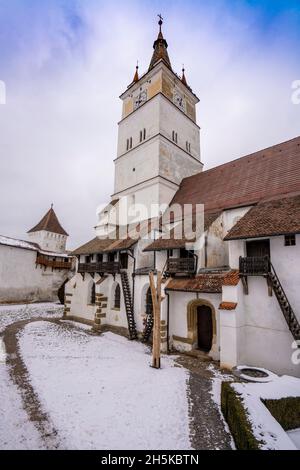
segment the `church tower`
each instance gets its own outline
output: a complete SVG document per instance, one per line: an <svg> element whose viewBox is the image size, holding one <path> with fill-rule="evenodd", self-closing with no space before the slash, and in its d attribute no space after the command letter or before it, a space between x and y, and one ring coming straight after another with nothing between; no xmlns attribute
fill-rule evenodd
<svg viewBox="0 0 300 470"><path fill-rule="evenodd" d="M118 153L115 162L115 184L113 201L126 197L128 204L146 204L149 215L151 205L169 204L183 179L201 171L203 167L200 156L200 129L196 122L196 106L199 100L187 83L184 70L181 78L173 71L168 53L168 45L162 33L163 18L159 15L159 33L157 39L154 43L154 51L149 68L145 74L140 77L138 66L132 82L124 93L120 97L123 102L123 109L122 118L119 124L118 143ZM158 216L152 212L152 216Z"/></svg>

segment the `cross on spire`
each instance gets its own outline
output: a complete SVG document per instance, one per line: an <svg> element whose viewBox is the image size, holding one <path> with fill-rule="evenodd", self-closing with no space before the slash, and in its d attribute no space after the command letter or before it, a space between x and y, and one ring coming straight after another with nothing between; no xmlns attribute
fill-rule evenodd
<svg viewBox="0 0 300 470"><path fill-rule="evenodd" d="M164 20L161 14L158 14L159 22L160 23L158 23L160 27L160 32L161 30L161 28L163 24L163 20Z"/></svg>

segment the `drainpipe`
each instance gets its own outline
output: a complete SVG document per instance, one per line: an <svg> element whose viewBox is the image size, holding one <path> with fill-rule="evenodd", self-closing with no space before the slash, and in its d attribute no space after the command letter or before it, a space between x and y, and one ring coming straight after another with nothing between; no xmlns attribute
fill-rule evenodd
<svg viewBox="0 0 300 470"><path fill-rule="evenodd" d="M170 351L170 347L169 334L170 330L169 326L170 314L170 296L169 292L165 291L165 292L167 296L167 352L169 355Z"/></svg>
<svg viewBox="0 0 300 470"><path fill-rule="evenodd" d="M194 255L194 256L196 260L196 265L195 274L197 274L198 270L199 256L195 254Z"/></svg>
<svg viewBox="0 0 300 470"><path fill-rule="evenodd" d="M208 264L208 236L206 232L205 239L205 268L207 268Z"/></svg>
<svg viewBox="0 0 300 470"><path fill-rule="evenodd" d="M188 250L189 253L191 253L196 261L195 274L197 274L198 268L198 266L199 256L192 251Z"/></svg>

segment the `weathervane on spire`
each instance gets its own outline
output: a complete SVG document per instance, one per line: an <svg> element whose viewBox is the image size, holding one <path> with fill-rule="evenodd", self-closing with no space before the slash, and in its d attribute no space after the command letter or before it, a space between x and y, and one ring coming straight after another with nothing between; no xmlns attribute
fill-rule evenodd
<svg viewBox="0 0 300 470"><path fill-rule="evenodd" d="M159 23L160 29L160 33L162 28L163 23L163 19L164 20L161 14L158 14L159 21L158 25Z"/></svg>

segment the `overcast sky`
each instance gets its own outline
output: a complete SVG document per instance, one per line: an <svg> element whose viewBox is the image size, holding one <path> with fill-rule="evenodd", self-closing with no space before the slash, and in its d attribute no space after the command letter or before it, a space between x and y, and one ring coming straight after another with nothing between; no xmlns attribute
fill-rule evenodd
<svg viewBox="0 0 300 470"><path fill-rule="evenodd" d="M157 35L157 14L162 13L165 18L164 34L169 44L169 52L174 70L180 73L184 62L189 84L202 101L198 106L198 122L201 127L201 143L202 159L206 169L260 149L300 135L300 107L291 102L292 82L300 78L300 2L291 0L247 0L150 1L54 0L0 0L0 79L7 84L7 104L0 106L0 234L20 238L26 237L25 232L36 224L53 203L61 223L70 234L69 247L73 248L93 237L97 205L110 200L112 194L117 141L117 124L121 116L121 102L118 98L132 80L138 58L142 73L150 64L153 42Z"/></svg>

